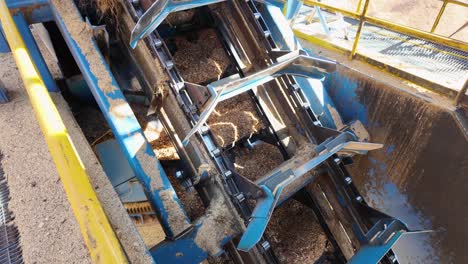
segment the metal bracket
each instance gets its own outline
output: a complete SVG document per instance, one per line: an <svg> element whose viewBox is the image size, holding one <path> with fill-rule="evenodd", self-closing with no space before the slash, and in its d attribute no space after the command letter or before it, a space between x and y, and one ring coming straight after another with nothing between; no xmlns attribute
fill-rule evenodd
<svg viewBox="0 0 468 264"><path fill-rule="evenodd" d="M306 160L304 156L297 156L290 160L284 163L261 179L258 183L259 187L263 189L264 195L258 202L252 214L252 220L248 225L238 245L238 249L244 251L248 251L256 245L261 238L276 205L280 199L284 199L283 191L288 189L288 185L295 186L291 183L296 183L300 180L298 187L288 191L286 195L290 196L305 185L309 183L314 179L314 175L308 175L307 179L302 179L302 176L315 169L322 163L335 154L339 152L365 154L369 151L381 148L382 144L359 142L354 141L355 137L351 133L343 132L337 136L326 140L314 148L315 153L308 152L304 154L313 157Z"/></svg>
<svg viewBox="0 0 468 264"><path fill-rule="evenodd" d="M278 62L263 70L242 78L238 75L234 75L206 85L212 96L204 111L201 114L197 123L188 133L182 143L186 145L193 134L195 134L206 121L214 110L218 103L247 91L253 88L275 79L275 78L286 74L291 75L314 78L323 78L323 73L332 72L336 70L336 63L333 61L308 56L306 52L302 50L296 50L289 53L278 58Z"/></svg>
<svg viewBox="0 0 468 264"><path fill-rule="evenodd" d="M140 18L132 32L131 36L130 45L133 48L135 48L139 40L146 37L154 31L170 13L180 11L186 10L208 5L213 4L224 1L225 0L203 0L185 1L163 0L156 0L152 5Z"/></svg>

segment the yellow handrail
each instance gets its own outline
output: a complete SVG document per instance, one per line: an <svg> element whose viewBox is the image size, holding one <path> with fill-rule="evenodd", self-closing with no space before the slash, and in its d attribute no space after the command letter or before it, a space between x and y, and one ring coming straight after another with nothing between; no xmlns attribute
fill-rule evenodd
<svg viewBox="0 0 468 264"><path fill-rule="evenodd" d="M94 263L127 263L127 259L111 226L101 206L94 190L90 182L86 171L77 153L59 114L41 78L37 72L20 34L4 0L0 0L0 18L6 38L9 44L28 94L32 106L47 143L49 150L57 168L69 201L79 225L85 242L89 250L91 258Z"/></svg>
<svg viewBox="0 0 468 264"><path fill-rule="evenodd" d="M364 26L365 20L365 16L366 16L370 0L365 0L364 8L360 17L360 20L358 28L356 34L352 49L350 55L350 57L351 61L354 57L356 53L358 42L359 42L363 26ZM359 6L361 3L362 2L359 2Z"/></svg>
<svg viewBox="0 0 468 264"><path fill-rule="evenodd" d="M355 12L336 7L326 4L312 0L304 0L304 4L310 6L316 6L333 11L342 13L344 15L355 19L360 21L363 20L368 23L372 24L391 30L403 33L415 37L428 40L437 43L461 50L468 50L468 43L435 34L428 32L405 26L398 24L382 19L366 15L362 16L362 14ZM449 0L449 2L463 6L464 3L460 3L459 1Z"/></svg>

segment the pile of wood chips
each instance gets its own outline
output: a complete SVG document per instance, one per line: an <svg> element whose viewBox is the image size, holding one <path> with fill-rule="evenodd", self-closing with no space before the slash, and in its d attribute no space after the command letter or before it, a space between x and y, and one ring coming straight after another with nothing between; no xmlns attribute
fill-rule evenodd
<svg viewBox="0 0 468 264"><path fill-rule="evenodd" d="M224 49L224 48L214 29L203 29L198 32L197 39L193 39L189 40L187 36L178 36L174 38L177 50L173 56L174 61L182 76L185 81L198 84L205 84L219 80L230 65L230 60Z"/></svg>
<svg viewBox="0 0 468 264"><path fill-rule="evenodd" d="M275 210L268 225L266 233L276 255L281 263L289 263L293 264L298 263L315 263L323 255L327 255L327 238L320 225L315 221L315 217L312 209L293 199L289 199L283 204Z"/></svg>
<svg viewBox="0 0 468 264"><path fill-rule="evenodd" d="M284 160L282 155L279 149L275 146L266 143L262 143L257 145L252 149L238 147L234 149L235 157L235 161L234 165L237 172L241 175L251 180L251 181L255 181L259 179L272 170L281 164Z"/></svg>
<svg viewBox="0 0 468 264"><path fill-rule="evenodd" d="M258 115L253 101L247 93L242 94L221 102L219 104L211 115L207 122L219 146L226 147L241 139L248 137L255 133L259 132L265 125L264 120Z"/></svg>

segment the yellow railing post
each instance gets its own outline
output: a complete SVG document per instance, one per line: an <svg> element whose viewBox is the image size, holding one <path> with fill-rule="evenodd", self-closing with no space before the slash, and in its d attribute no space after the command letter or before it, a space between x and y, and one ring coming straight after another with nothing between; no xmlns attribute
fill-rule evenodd
<svg viewBox="0 0 468 264"><path fill-rule="evenodd" d="M81 230L82 235L90 253L91 258L94 263L127 263L127 259L111 226L100 204L96 194L90 182L86 171L78 155L62 120L45 86L34 65L23 40L4 0L0 0L0 20L7 40L28 94L32 107L45 138L50 152L58 171L69 201Z"/></svg>
<svg viewBox="0 0 468 264"><path fill-rule="evenodd" d="M355 40L353 44L353 46L351 50L350 57L351 61L354 57L356 53L357 48L359 41L361 35L362 29L366 20L366 16L370 0L366 0L364 6L364 7L359 19L360 19L358 28L356 33Z"/></svg>
<svg viewBox="0 0 468 264"><path fill-rule="evenodd" d="M444 0L444 1L433 25L430 32L433 33L434 33L436 28L439 23L442 16L448 3L448 0Z"/></svg>
<svg viewBox="0 0 468 264"><path fill-rule="evenodd" d="M456 49L463 50L468 50L468 43L439 35L406 26L391 22L390 21L365 15L366 22L383 28L409 35L414 37L423 39L434 42L451 47ZM304 4L310 6L316 6L336 12L339 12L348 17L353 18L359 20L361 16L359 13L336 7L313 0L304 0ZM456 4L462 6L468 7L468 4L454 0L449 0L450 3Z"/></svg>
<svg viewBox="0 0 468 264"><path fill-rule="evenodd" d="M361 7L362 3L362 0L359 0L358 4L357 5L356 11L357 13L360 12Z"/></svg>

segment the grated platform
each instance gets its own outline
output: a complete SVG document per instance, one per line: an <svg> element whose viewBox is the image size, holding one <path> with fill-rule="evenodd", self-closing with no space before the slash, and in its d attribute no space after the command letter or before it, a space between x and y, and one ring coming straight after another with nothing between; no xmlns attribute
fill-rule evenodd
<svg viewBox="0 0 468 264"><path fill-rule="evenodd" d="M428 41L416 38L369 24L365 24L362 31L358 46L357 53L389 66L449 89L459 91L468 76L468 51L457 50L449 47ZM306 24L307 16L310 15L313 9L307 6L303 6L295 20L293 25L294 29L306 35L322 39L341 49L351 50L355 37L358 26L358 21L350 18L345 18L344 23L340 21L336 15L322 10L330 32L327 36L321 24L315 16L310 24ZM347 39L345 36L345 31L347 31Z"/></svg>
<svg viewBox="0 0 468 264"><path fill-rule="evenodd" d="M18 264L23 263L22 252L21 247L19 241L19 234L16 226L13 221L14 219L11 213L8 208L8 204L10 197L7 181L0 163L0 263L11 264ZM0 162L2 158L2 153L0 151Z"/></svg>

